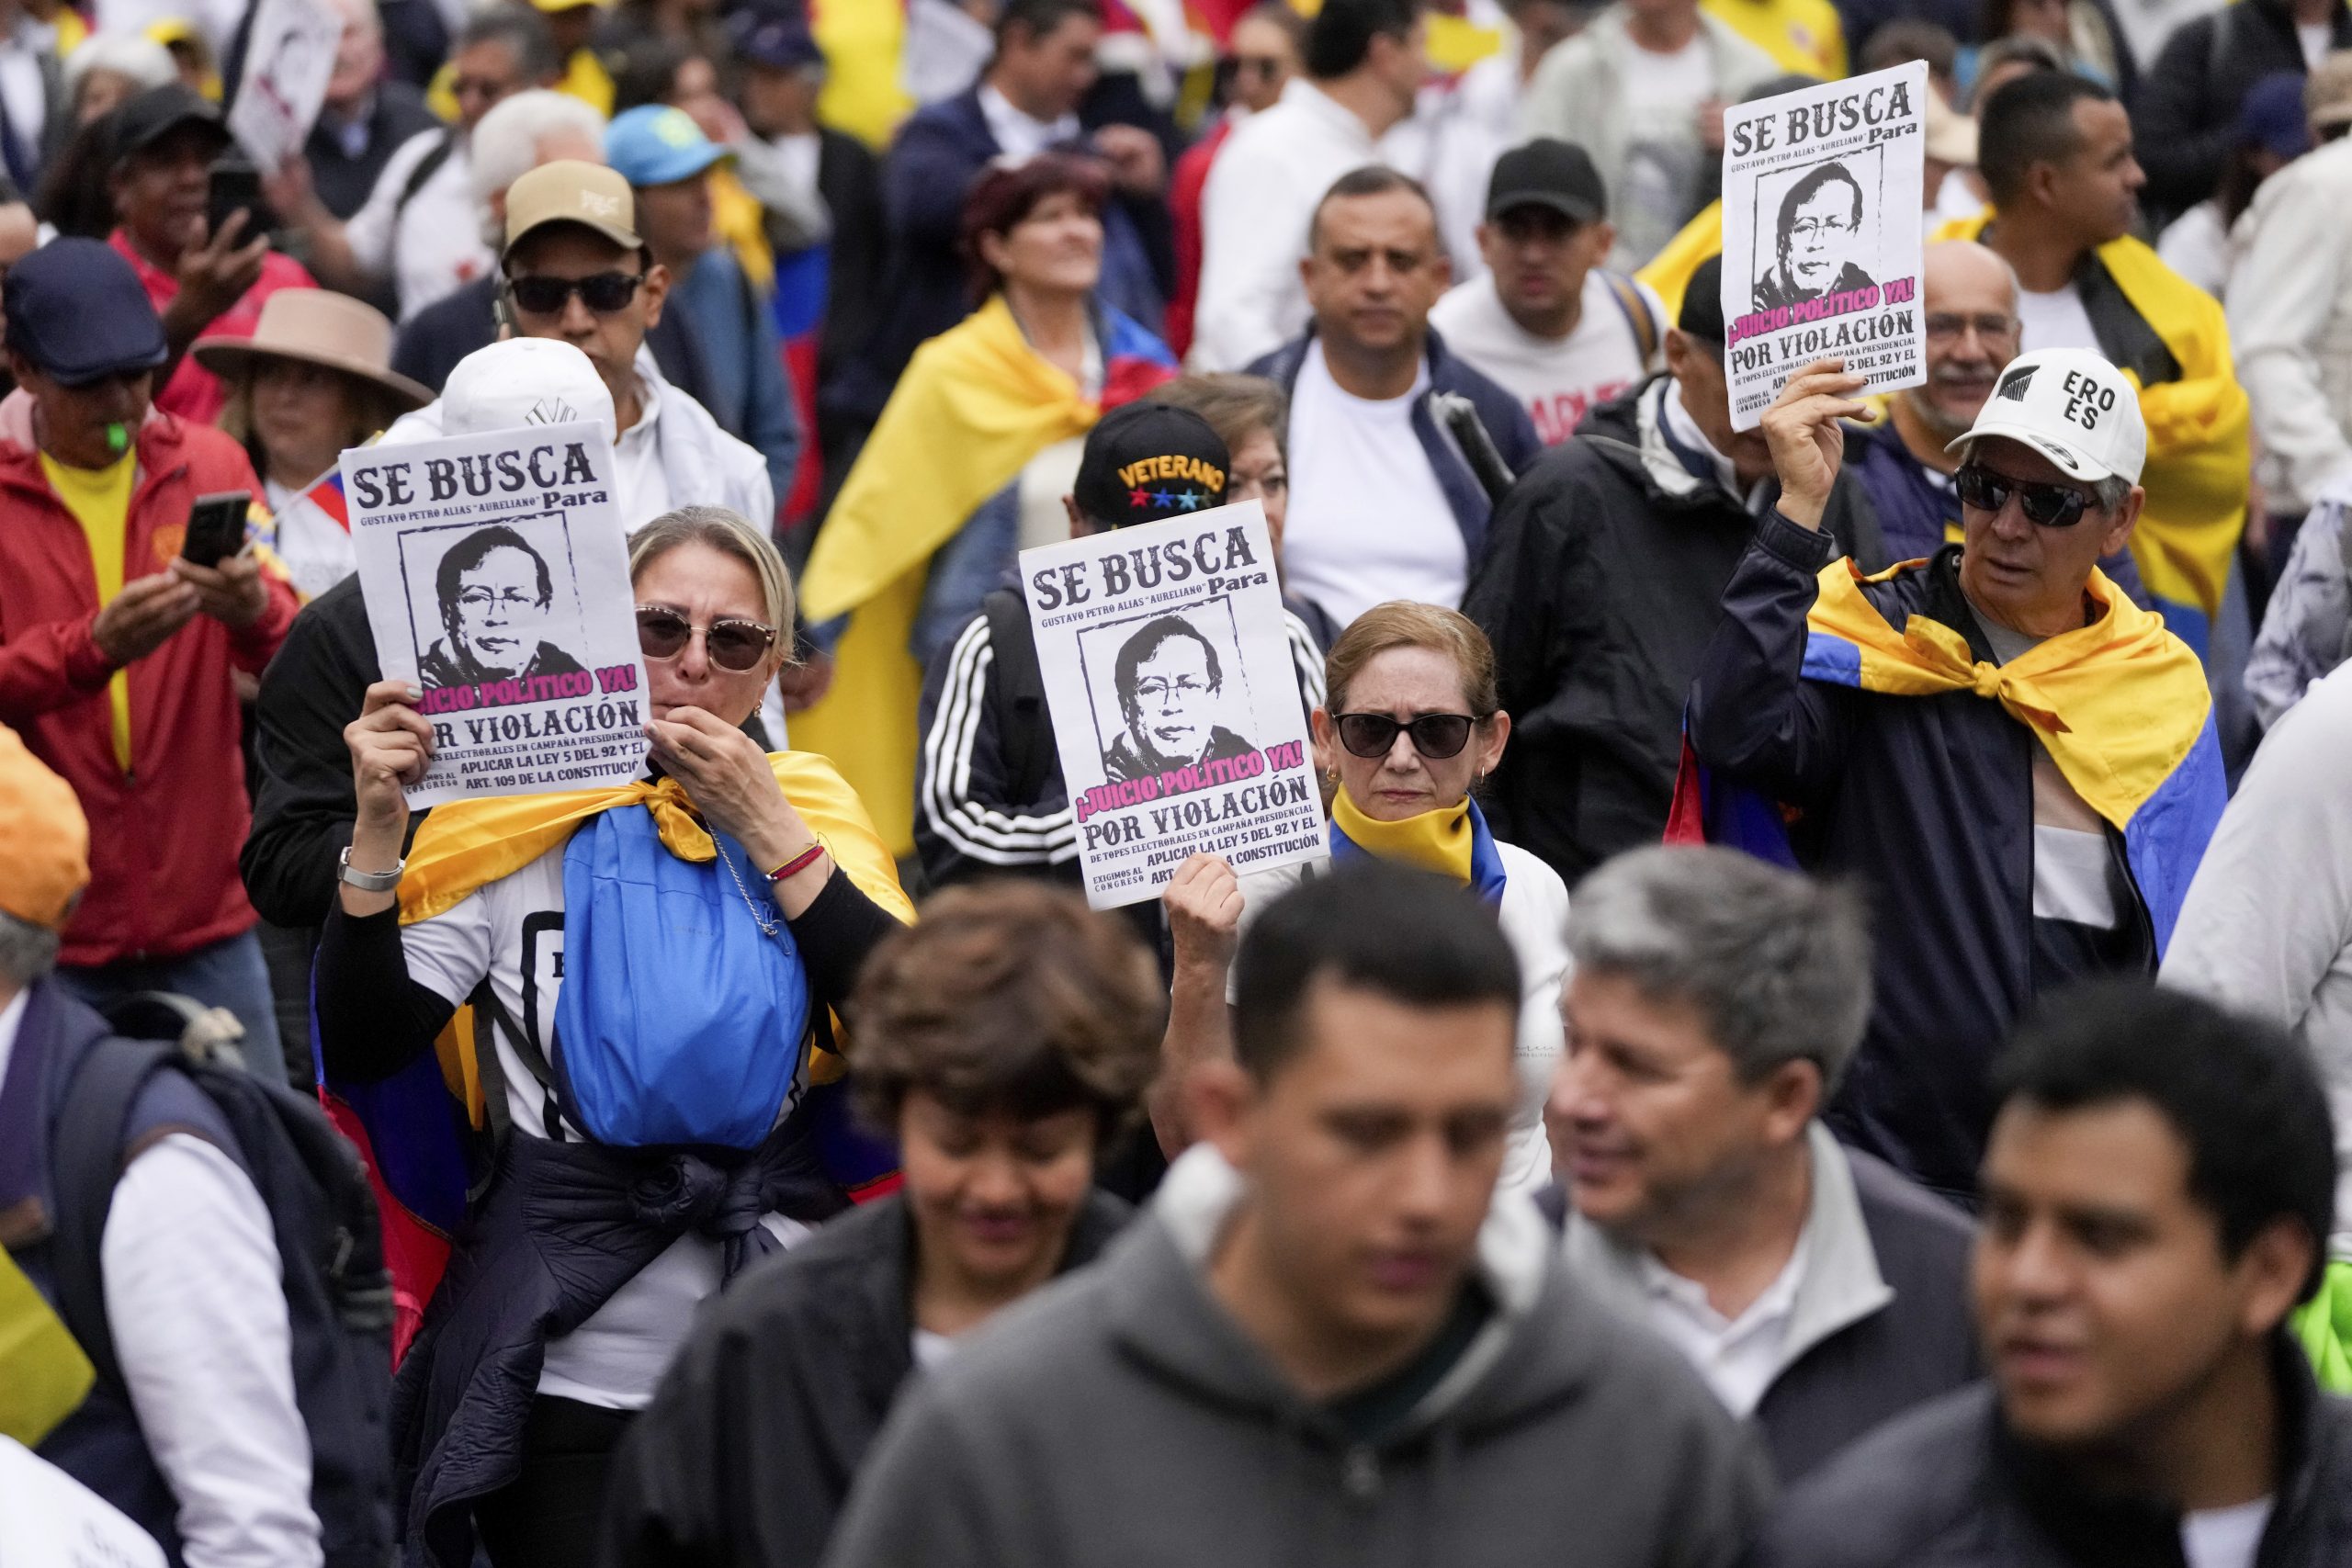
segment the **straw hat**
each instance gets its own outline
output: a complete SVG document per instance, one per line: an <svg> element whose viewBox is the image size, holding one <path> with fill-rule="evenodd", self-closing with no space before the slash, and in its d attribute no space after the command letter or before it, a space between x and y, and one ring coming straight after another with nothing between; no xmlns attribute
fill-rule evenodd
<svg viewBox="0 0 2352 1568"><path fill-rule="evenodd" d="M434 401L434 393L419 383L390 369L393 326L383 314L361 300L322 288L279 289L265 300L252 337L216 337L198 341L191 353L205 368L224 376L238 375L254 357L274 357L317 365L357 378L390 393L408 411Z"/></svg>

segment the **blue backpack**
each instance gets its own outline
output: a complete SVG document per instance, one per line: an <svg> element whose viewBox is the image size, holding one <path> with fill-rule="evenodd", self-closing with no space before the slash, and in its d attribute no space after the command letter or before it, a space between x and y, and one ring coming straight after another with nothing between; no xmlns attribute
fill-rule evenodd
<svg viewBox="0 0 2352 1568"><path fill-rule="evenodd" d="M744 849L726 835L713 832L718 858L704 863L682 860L662 843L650 813L641 806L605 810L573 834L565 852L564 980L558 998L550 1064L558 1102L564 1115L597 1142L617 1147L698 1144L748 1151L764 1141L794 1097L811 1015L806 973L789 929Z"/></svg>

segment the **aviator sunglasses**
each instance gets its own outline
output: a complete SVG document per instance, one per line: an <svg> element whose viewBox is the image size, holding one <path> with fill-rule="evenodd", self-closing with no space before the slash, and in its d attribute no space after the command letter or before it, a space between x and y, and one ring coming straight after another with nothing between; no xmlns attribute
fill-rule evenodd
<svg viewBox="0 0 2352 1568"><path fill-rule="evenodd" d="M1445 760L1457 756L1467 743L1475 721L1467 715L1442 713L1425 714L1405 723L1382 714L1354 713L1335 716L1334 722L1342 746L1351 754L1363 759L1377 759L1389 753L1400 730L1408 734L1417 753L1428 760Z"/></svg>
<svg viewBox="0 0 2352 1568"><path fill-rule="evenodd" d="M644 276L608 271L576 279L531 274L509 279L508 287L514 302L522 310L536 315L553 315L564 310L570 297L576 293L591 312L606 315L626 309L644 281Z"/></svg>
<svg viewBox="0 0 2352 1568"><path fill-rule="evenodd" d="M2027 520L2040 527L2070 527L2080 520L2091 503L2090 496L2068 485L2015 480L1995 473L1973 463L1963 464L1954 476L1956 490L1963 505L1992 513L1999 512L2014 493Z"/></svg>
<svg viewBox="0 0 2352 1568"><path fill-rule="evenodd" d="M772 648L777 635L775 628L759 622L738 618L718 618L703 629L707 652L711 661L722 669L740 672L755 669ZM639 605L635 609L640 649L646 658L663 661L679 656L696 629L682 613L662 606Z"/></svg>

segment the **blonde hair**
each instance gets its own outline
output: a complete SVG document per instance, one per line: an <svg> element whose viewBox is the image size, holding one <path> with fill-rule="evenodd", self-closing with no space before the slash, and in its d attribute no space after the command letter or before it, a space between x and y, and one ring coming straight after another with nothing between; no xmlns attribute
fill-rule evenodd
<svg viewBox="0 0 2352 1568"><path fill-rule="evenodd" d="M730 509L713 505L690 505L664 513L631 536L628 565L632 581L654 560L684 544L699 544L747 564L759 581L767 619L779 632L778 648L788 664L796 605L794 590L786 563L767 534Z"/></svg>
<svg viewBox="0 0 2352 1568"><path fill-rule="evenodd" d="M1399 600L1381 604L1361 614L1338 637L1328 653L1326 669L1327 711L1335 715L1344 710L1348 687L1373 660L1385 652L1406 648L1426 649L1452 659L1461 675L1463 696L1476 719L1483 725L1500 709L1496 657L1489 639L1476 625L1455 611L1424 604Z"/></svg>

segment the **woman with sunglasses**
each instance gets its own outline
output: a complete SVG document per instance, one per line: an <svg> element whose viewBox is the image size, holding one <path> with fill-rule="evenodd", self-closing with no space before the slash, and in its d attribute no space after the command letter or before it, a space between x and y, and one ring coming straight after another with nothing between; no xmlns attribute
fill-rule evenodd
<svg viewBox="0 0 2352 1568"><path fill-rule="evenodd" d="M422 776L433 742L412 688L379 682L347 733L359 810L316 965L316 1031L330 1089L361 1121L373 1148L412 1161L434 1146L421 1124L397 1121L397 1096L418 1084L447 1129L435 1040L470 1005L472 1055L459 1045L450 1066L485 1097L467 1209L445 1219L458 1249L400 1369L393 1439L404 1479L407 1531L424 1560L463 1568L479 1540L496 1566L589 1562L605 1468L631 1412L645 1404L701 1302L739 1268L850 1204L819 1144L812 1077L865 956L912 913L862 807L820 759L763 752L741 729L787 652L793 593L782 561L763 530L720 508L691 507L659 517L631 539L631 572L647 674L648 780L622 788L447 803L430 814L403 860L407 785Z"/></svg>
<svg viewBox="0 0 2352 1568"><path fill-rule="evenodd" d="M1540 1117L1551 1073L1562 1046L1557 1000L1566 972L1567 892L1559 875L1530 853L1494 839L1472 794L1505 752L1511 723L1498 703L1495 654L1483 631L1454 610L1396 600L1365 611L1341 633L1326 658L1327 701L1311 717L1316 761L1325 775L1330 860L1369 855L1418 867L1467 884L1492 903L1519 961L1523 989L1517 1059L1521 1087L1501 1180L1531 1191L1551 1180L1551 1156ZM1184 1066L1230 1053L1229 967L1241 929L1279 893L1328 863L1317 862L1238 874L1218 856L1194 855L1180 867L1163 898L1176 953L1164 1073L1152 1096L1153 1120L1170 1156L1190 1140L1183 1127L1181 1093Z"/></svg>

